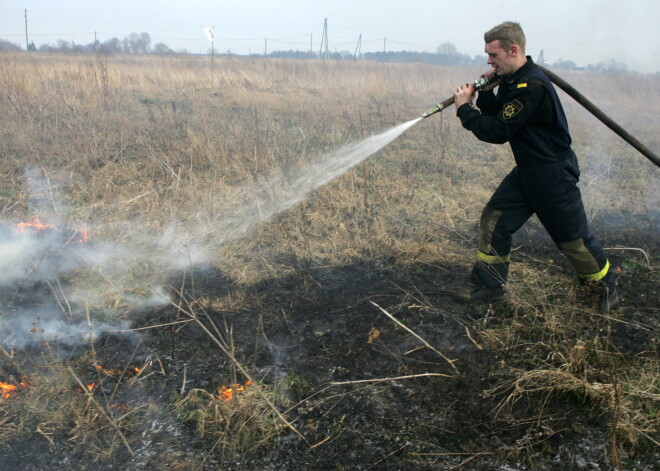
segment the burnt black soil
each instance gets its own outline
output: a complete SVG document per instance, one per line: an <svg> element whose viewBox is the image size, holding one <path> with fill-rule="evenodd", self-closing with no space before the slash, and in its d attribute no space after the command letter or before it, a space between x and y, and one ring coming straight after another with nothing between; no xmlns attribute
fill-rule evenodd
<svg viewBox="0 0 660 471"><path fill-rule="evenodd" d="M252 286L237 286L229 276L209 266L172 281L171 293L184 310L168 307L136 314L133 327L164 324L186 319L186 302L197 299L237 300L205 307L205 312L224 336L230 326L236 357L264 384L285 384L286 417L305 440L284 426L270 445L236 457L214 446L215 437L199 437L190 424L183 424L171 406L181 390L200 388L210 391L235 379L231 361L195 322L144 330L140 335L106 334L94 343L97 362L120 369L129 364L150 365L151 376L131 382L128 372L119 380L109 378L97 392L129 406L148 405L135 413L133 426L125 431L133 453L119 444L111 457L89 452L63 435L51 437L50 444L38 432L20 436L3 443L0 468L32 470L90 469L310 470L610 470L610 416L584 398L572 394L524 396L510 407L500 407L503 396L486 392L514 377L508 353L483 347L480 334L495 325L512 321L512 313L504 306L490 308L466 302L463 283L466 273L451 266L398 266L395 261L357 262L341 266L321 266L311 262L290 262L289 276L269 278ZM659 295L651 272L621 256L615 262L622 267L621 288L627 322L609 325L608 336L624 355L656 354L657 319L649 319ZM652 470L658 465L656 450L643 449L627 461L627 469ZM426 341L438 352L452 360L454 367L382 312L381 307ZM602 326L582 334L589 338L602 334ZM78 374L94 378L91 366ZM117 437L109 430L106 447ZM21 302L14 294L10 302Z"/></svg>

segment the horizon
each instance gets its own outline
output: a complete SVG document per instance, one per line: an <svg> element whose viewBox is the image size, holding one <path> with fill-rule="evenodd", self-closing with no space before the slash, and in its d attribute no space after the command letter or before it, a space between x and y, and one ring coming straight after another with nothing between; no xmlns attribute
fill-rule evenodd
<svg viewBox="0 0 660 471"><path fill-rule="evenodd" d="M115 37L121 40L133 33L148 33L153 44L163 43L176 52L184 49L191 54L205 54L213 48L218 54L257 55L274 51L320 51L325 38L330 52L418 52L435 53L440 45L452 43L459 53L484 57L483 32L502 21L511 20L520 22L527 36L527 53L535 59L542 51L547 64L568 60L579 67L602 63L624 64L627 70L648 73L660 72L660 35L654 20L660 16L660 5L650 0L627 2L616 0L586 0L577 4L569 0L559 0L552 5L539 5L531 0L472 1L468 10L461 1L450 0L440 4L427 0L408 3L403 10L399 2L366 0L360 3L343 0L312 2L291 0L279 5L259 0L221 5L209 0L198 0L184 5L174 0L144 0L138 3L119 0L109 7L79 0L61 0L56 8L43 0L25 0L21 6L0 8L0 38L26 49L26 38L38 48L43 45L54 45L59 40L77 44L90 44L97 40L102 43ZM215 26L215 40L211 44L203 30ZM516 12L503 15L501 11ZM327 36L324 22L327 18Z"/></svg>

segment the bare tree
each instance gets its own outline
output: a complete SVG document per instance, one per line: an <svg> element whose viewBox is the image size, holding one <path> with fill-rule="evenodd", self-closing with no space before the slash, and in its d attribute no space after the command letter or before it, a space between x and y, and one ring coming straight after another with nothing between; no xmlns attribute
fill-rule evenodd
<svg viewBox="0 0 660 471"><path fill-rule="evenodd" d="M139 36L140 45L141 53L146 53L150 52L151 44L151 39L149 34L145 32L141 32Z"/></svg>
<svg viewBox="0 0 660 471"><path fill-rule="evenodd" d="M153 52L157 54L173 54L174 52L173 50L169 48L166 44L160 42L156 44L155 44L153 48Z"/></svg>

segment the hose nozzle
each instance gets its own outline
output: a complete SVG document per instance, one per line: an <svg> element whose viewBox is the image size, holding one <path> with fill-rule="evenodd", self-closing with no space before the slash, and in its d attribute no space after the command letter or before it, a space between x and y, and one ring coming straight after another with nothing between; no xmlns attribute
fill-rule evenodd
<svg viewBox="0 0 660 471"><path fill-rule="evenodd" d="M439 103L432 108L430 109L422 115L422 118L426 118L434 114L442 111L445 107L443 103Z"/></svg>
<svg viewBox="0 0 660 471"><path fill-rule="evenodd" d="M436 105L422 115L422 118L426 118L432 115L442 111L447 107L454 103L454 98L453 96L442 102ZM491 78L486 77L482 77L478 79L473 82L473 86L479 91L480 91L489 84L499 78L497 75L496 75Z"/></svg>

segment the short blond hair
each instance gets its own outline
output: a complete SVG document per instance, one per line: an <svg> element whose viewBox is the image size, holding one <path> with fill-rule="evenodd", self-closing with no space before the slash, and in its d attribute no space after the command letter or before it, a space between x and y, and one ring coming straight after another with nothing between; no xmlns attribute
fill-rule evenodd
<svg viewBox="0 0 660 471"><path fill-rule="evenodd" d="M499 39L502 48L509 49L514 44L520 45L521 52L524 53L526 40L525 35L519 23L508 21L492 28L484 34L484 40L486 44Z"/></svg>

